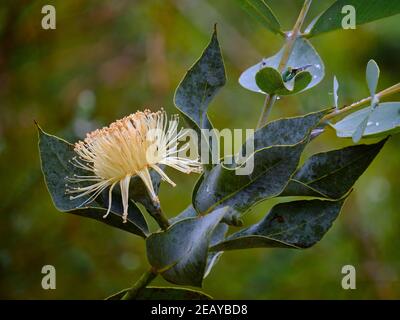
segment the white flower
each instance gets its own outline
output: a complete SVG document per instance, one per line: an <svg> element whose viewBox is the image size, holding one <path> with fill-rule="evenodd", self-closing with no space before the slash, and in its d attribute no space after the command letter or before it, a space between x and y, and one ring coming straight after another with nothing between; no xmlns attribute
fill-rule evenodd
<svg viewBox="0 0 400 320"><path fill-rule="evenodd" d="M137 112L114 122L110 126L88 133L84 141L77 142L74 149L78 156L73 158L71 162L78 168L88 171L90 175L67 177L68 182L80 184L85 182L84 186L71 187L65 191L71 195L70 200L90 195L83 205L93 200L107 188L109 188L109 200L108 209L104 217L108 215L111 209L112 201L112 190L119 182L123 205L123 222L127 221L129 197L129 185L131 177L136 176L140 177L154 202L159 203L158 197L155 192L148 169L153 169L166 181L175 186L174 182L167 176L159 166L161 164L169 166L185 173L201 172L201 165L198 161L177 155L187 148L188 143L178 150L178 141L185 133L181 130L177 132L179 119L177 115L172 116L168 123L167 115L163 110L153 113L148 110Z"/></svg>

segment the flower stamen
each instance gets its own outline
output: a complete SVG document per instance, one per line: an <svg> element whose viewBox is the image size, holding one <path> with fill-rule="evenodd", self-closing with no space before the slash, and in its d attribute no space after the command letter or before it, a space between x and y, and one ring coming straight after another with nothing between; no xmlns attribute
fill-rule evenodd
<svg viewBox="0 0 400 320"><path fill-rule="evenodd" d="M71 164L81 171L85 172L89 171L88 176L81 172L65 179L70 183L79 185L75 187L67 186L66 194L71 194L70 199L72 200L83 197L90 196L80 205L82 206L92 201L108 187L108 208L104 218L108 217L112 207L112 191L118 183L120 187L123 207L122 219L127 223L129 202L129 184L132 177L137 176L142 180L152 200L155 204L159 203L149 171L151 169L158 173L163 180L174 186L176 185L158 165L166 165L185 173L201 172L201 165L198 161L181 156L177 156L189 147L188 142L178 149L178 140L182 138L185 133L182 129L178 132L179 119L177 115L173 115L168 122L167 114L163 110L153 113L147 110L143 112L137 112L114 122L110 126L88 133L85 139L76 143L74 150L77 155L70 160Z"/></svg>

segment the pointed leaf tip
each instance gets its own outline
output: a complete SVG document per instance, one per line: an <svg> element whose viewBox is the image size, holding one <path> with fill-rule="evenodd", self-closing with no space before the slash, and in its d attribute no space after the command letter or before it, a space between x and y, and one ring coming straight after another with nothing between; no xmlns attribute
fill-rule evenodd
<svg viewBox="0 0 400 320"><path fill-rule="evenodd" d="M254 248L290 248L299 249L311 247L321 240L330 228L338 216L340 212L344 202L348 195L341 199L333 201L321 200L304 200L282 203L275 205L263 219L247 228L232 234L226 239L212 247L211 250L232 250Z"/></svg>
<svg viewBox="0 0 400 320"><path fill-rule="evenodd" d="M383 147L387 139L383 139L379 143L366 145L364 144L346 147L342 149L315 154L305 161L302 167L297 170L281 195L286 197L291 196L297 196L325 198L336 200L345 196L353 186L359 177L364 173Z"/></svg>

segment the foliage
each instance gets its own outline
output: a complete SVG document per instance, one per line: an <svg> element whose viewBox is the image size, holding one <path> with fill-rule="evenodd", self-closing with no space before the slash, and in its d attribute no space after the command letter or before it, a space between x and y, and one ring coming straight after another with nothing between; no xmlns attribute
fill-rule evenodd
<svg viewBox="0 0 400 320"><path fill-rule="evenodd" d="M55 206L61 211L68 212L95 219L145 238L148 260L154 273L159 274L166 280L175 284L201 287L204 279L218 260L223 251L253 248L284 248L301 249L311 247L321 240L338 216L346 198L350 196L351 188L377 155L388 138L376 143L352 146L313 155L301 166L300 160L306 146L329 126L325 118L335 114L339 109L322 108L316 112L291 118L284 118L262 125L254 134L255 151L246 161L254 160L255 166L251 174L242 176L234 174L237 163L226 165L223 161L213 166L208 166L193 191L193 201L185 211L170 221L169 228L151 233L143 216L136 203L147 203L132 195L128 223L123 224L121 220L121 204L116 193L111 215L107 219L102 218L108 202L106 193L83 208L81 202L71 201L65 194L65 177L80 173L68 162L75 156L70 144L39 129L39 146L43 173ZM286 42L278 53L249 68L241 75L239 82L244 88L267 95L287 96L309 90L318 84L325 76L324 63L307 38L338 28L339 8L344 3L340 0L316 18L309 32L286 38ZM174 100L176 106L183 115L189 126L195 129L212 128L207 112L210 103L226 81L224 63L215 29L209 43L197 62L191 67L177 88ZM367 69L367 81L370 91L371 106L351 114L335 124L329 123L337 132L338 137L352 137L356 143L362 138L373 136L387 136L397 130L400 122L399 103L394 102L380 103L376 90L380 71L375 62L369 62ZM346 1L358 8L360 23L364 23L397 13L400 9L396 1L354 1ZM259 202L293 195L302 199L276 204L259 223L242 228L226 237L228 226L240 226L242 216ZM272 32L282 34L280 22L265 1L242 0L241 2L246 10ZM204 294L175 289L143 287L139 298L169 297L174 298L205 298ZM131 191L144 189L138 181L131 181ZM109 299L121 299L130 289L114 295ZM339 85L335 82L335 103L337 107ZM294 39L289 55L285 62L285 53L290 43ZM150 215L152 209L145 205Z"/></svg>
<svg viewBox="0 0 400 320"><path fill-rule="evenodd" d="M353 6L357 15L357 24L359 25L390 16L400 13L400 3L395 0L382 0L378 1L370 0L337 0L325 11L316 18L308 28L310 29L310 36L315 36L325 32L327 32L341 28L342 18L342 8L347 5Z"/></svg>

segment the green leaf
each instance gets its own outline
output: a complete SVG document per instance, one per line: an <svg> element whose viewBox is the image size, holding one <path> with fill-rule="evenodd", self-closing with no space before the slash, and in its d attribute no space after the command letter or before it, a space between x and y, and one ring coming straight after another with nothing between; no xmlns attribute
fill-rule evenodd
<svg viewBox="0 0 400 320"><path fill-rule="evenodd" d="M261 69L256 73L255 78L257 86L259 89L269 94L275 94L275 92L284 87L282 76L278 71L273 68L269 67L264 67L266 68Z"/></svg>
<svg viewBox="0 0 400 320"><path fill-rule="evenodd" d="M305 67L307 71L301 78L301 85L298 84L298 92L301 92L310 89L315 86L320 82L321 82L325 74L323 62L318 54L309 41L302 38L298 38L295 43L291 54L288 60L287 67L294 69L301 69ZM260 62L244 71L239 78L239 83L245 88L254 92L265 93L258 85L256 79L257 73L261 70L268 67L277 70L283 54L284 48L282 48L277 54L269 58L264 59ZM293 88L295 83L295 78L284 84L288 88ZM307 73L311 74L312 80L308 83L309 77L306 75ZM308 82L305 88L301 89L307 81ZM273 78L277 78L275 74Z"/></svg>
<svg viewBox="0 0 400 320"><path fill-rule="evenodd" d="M192 123L192 127L203 128L208 128L209 124L206 113L209 104L221 87L225 86L226 78L224 64L215 29L210 42L199 59L189 70L177 88L174 99L175 105Z"/></svg>
<svg viewBox="0 0 400 320"><path fill-rule="evenodd" d="M354 143L358 143L362 138L363 134L364 134L366 129L369 122L369 119L374 109L372 107L368 107L368 112L364 118L356 128L354 132L353 131L352 139Z"/></svg>
<svg viewBox="0 0 400 320"><path fill-rule="evenodd" d="M342 8L347 5L353 6L355 8L356 16L356 24L360 25L400 13L400 2L397 0L340 0L336 1L314 21L312 26L307 28L310 32L309 35L310 37L338 29L342 29L342 20L347 15L342 13Z"/></svg>
<svg viewBox="0 0 400 320"><path fill-rule="evenodd" d="M168 281L176 284L183 285L201 286L202 282L207 266L208 250L212 235L214 230L225 214L226 209L222 208L204 216L198 216L182 220L172 225L165 231L154 233L146 239L147 255L150 264Z"/></svg>
<svg viewBox="0 0 400 320"><path fill-rule="evenodd" d="M199 59L189 70L179 85L175 93L174 100L175 105L181 112L191 128L197 131L200 138L201 134L200 129L212 129L212 125L207 115L207 110L210 103L221 87L225 86L226 78L224 64L217 36L216 30L214 30L211 40L203 53ZM200 147L201 139L199 139L199 153L201 149Z"/></svg>
<svg viewBox="0 0 400 320"><path fill-rule="evenodd" d="M363 120L359 124L352 134L352 138L354 143L358 143L361 139L364 134L369 122L370 117L377 107L379 103L379 99L375 95L379 78L380 71L378 66L374 60L370 60L367 65L366 72L366 78L368 86L371 96L372 100L371 105Z"/></svg>
<svg viewBox="0 0 400 320"><path fill-rule="evenodd" d="M375 144L352 146L337 150L316 154L309 158L300 169L298 169L291 179L281 196L301 196L320 197L334 199L339 199L348 193L357 180L365 171L383 147L387 139Z"/></svg>
<svg viewBox="0 0 400 320"><path fill-rule="evenodd" d="M156 287L146 287L141 290L137 296L137 300L212 300L212 297L200 291L190 289L182 288ZM105 299L106 300L120 300L130 288L127 288Z"/></svg>
<svg viewBox="0 0 400 320"><path fill-rule="evenodd" d="M194 204L196 209L203 214L222 206L228 206L236 212L245 212L253 205L263 200L276 196L281 193L297 166L301 154L307 142L305 139L303 142L293 146L274 146L256 151L253 155L248 158L246 162L254 161L254 169L251 174L245 175L236 175L236 164L232 165L225 165L222 163L215 166L205 178L196 195Z"/></svg>
<svg viewBox="0 0 400 320"><path fill-rule="evenodd" d="M254 132L254 140L255 150L259 150L263 148L279 145L296 145L309 135L310 131L316 127L325 115L331 112L331 108L319 111L300 116L288 118L284 118L269 122L267 125Z"/></svg>
<svg viewBox="0 0 400 320"><path fill-rule="evenodd" d="M396 133L400 131L400 102L388 102L384 103L381 103L373 110L369 116L366 128L363 135L363 138L371 138L385 136ZM343 138L351 138L359 125L369 114L371 107L368 107L360 110L349 115L335 124L331 125L336 131L337 136Z"/></svg>
<svg viewBox="0 0 400 320"><path fill-rule="evenodd" d="M366 72L366 78L371 97L375 95L377 88L380 72L380 70L377 64L374 60L370 60L367 65Z"/></svg>
<svg viewBox="0 0 400 320"><path fill-rule="evenodd" d="M222 222L220 222L215 228L212 234L210 241L210 246L211 246L219 242L224 238L226 233L228 230L228 225ZM198 216L198 212L194 209L193 205L189 205L188 207L177 216L170 219L170 225L180 221L184 219L191 218ZM209 274L211 270L218 261L223 252L211 252L208 254L206 270L204 276L204 278Z"/></svg>
<svg viewBox="0 0 400 320"><path fill-rule="evenodd" d="M101 195L91 202L82 207L81 205L87 198L83 197L75 200L70 200L69 196L65 194L66 184L65 178L74 174L81 175L83 174L74 166L69 161L76 155L73 149L73 145L55 136L47 134L38 126L39 140L39 147L42 169L47 187L56 208L63 212L67 212L97 220L112 226L141 236L146 237L149 231L148 230L147 224L138 207L131 201L129 205L128 219L127 223L123 223L122 217L123 209L121 197L113 193L113 198L111 212L107 218L103 218L108 206L108 192L106 191Z"/></svg>
<svg viewBox="0 0 400 320"><path fill-rule="evenodd" d="M252 17L273 33L278 34L276 33L283 34L280 23L271 9L264 0L237 0L241 5L244 10Z"/></svg>
<svg viewBox="0 0 400 320"><path fill-rule="evenodd" d="M209 212L221 206L229 206L228 215L242 213L258 202L276 196L282 192L297 167L301 153L307 143L311 130L315 127L326 112L322 111L295 118L277 120L256 131L254 137L255 152L247 158L246 162L254 160L254 169L250 175L236 175L236 164L226 165L222 163L215 166L203 179L194 198L194 206L199 213Z"/></svg>
<svg viewBox="0 0 400 320"><path fill-rule="evenodd" d="M271 248L275 247L282 248L309 248L322 239L325 234L331 227L333 222L339 214L343 204L344 200L342 199L337 201L328 201L316 200L306 201L306 200L283 203L274 206L267 216L258 223L238 232L233 234L224 241L211 248L211 250L229 250L255 248Z"/></svg>
<svg viewBox="0 0 400 320"><path fill-rule="evenodd" d="M286 95L291 95L299 92L305 89L312 80L312 77L310 73L305 71L297 74L295 76L293 79L294 83L292 88L288 89L283 81L282 76L278 71L273 68L267 67L257 72L256 77L256 81L257 85L262 91L267 93L271 95L275 94L283 96Z"/></svg>

